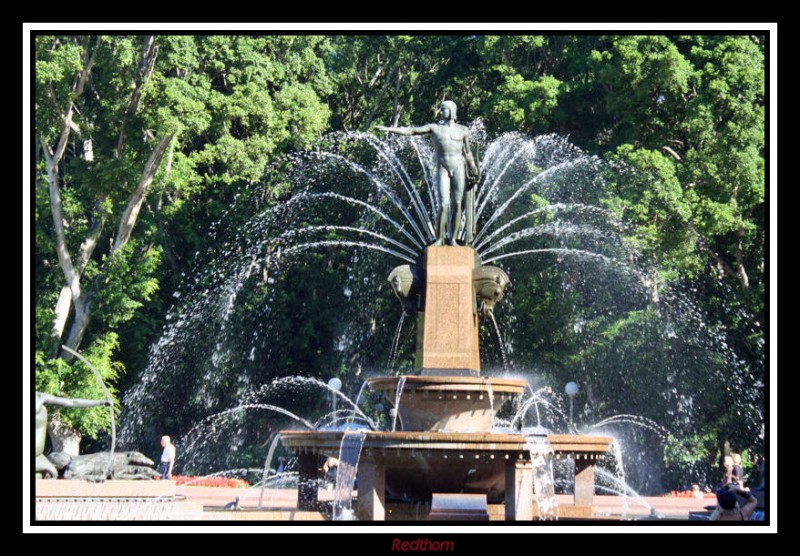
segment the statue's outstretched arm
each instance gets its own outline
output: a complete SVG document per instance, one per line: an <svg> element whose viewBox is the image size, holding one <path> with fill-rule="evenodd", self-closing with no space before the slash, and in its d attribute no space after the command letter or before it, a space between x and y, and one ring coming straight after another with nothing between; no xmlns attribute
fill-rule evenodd
<svg viewBox="0 0 800 556"><path fill-rule="evenodd" d="M65 398L42 393L36 393L44 404L72 408L86 408L104 406L108 406L109 402L106 400L91 400L87 399Z"/></svg>
<svg viewBox="0 0 800 556"><path fill-rule="evenodd" d="M428 125L415 127L398 127L400 128L381 126L375 126L380 131L387 132L405 136L418 135L422 135L431 133L431 127L429 123Z"/></svg>

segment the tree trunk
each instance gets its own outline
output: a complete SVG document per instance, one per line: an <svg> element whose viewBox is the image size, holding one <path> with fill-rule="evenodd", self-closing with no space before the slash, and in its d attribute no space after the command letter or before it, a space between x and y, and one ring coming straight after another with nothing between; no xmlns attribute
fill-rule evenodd
<svg viewBox="0 0 800 556"><path fill-rule="evenodd" d="M80 274L102 230L102 225L96 230L94 224L92 232L81 247L81 268L76 272L67 248L64 230L64 223L59 185L58 167L65 152L70 132L75 127L72 121L75 100L82 95L93 66L97 48L103 40L98 37L95 49L90 55L87 38L84 55L85 63L84 68L75 78L72 90L72 95L62 116L63 126L57 145L54 150L40 136L40 142L45 158L51 209L56 235L56 248L59 264L65 277L66 284L62 289L56 308L53 334L58 344L65 327L71 301L76 304L76 312L86 312L81 298ZM71 299L67 299L64 291L66 287L69 291ZM52 96L53 102L58 106L56 99Z"/></svg>
<svg viewBox="0 0 800 556"><path fill-rule="evenodd" d="M131 96L128 107L124 115L120 130L116 152L116 158L121 161L126 141L126 128L129 117L137 112L141 98L142 90L149 80L152 74L157 56L159 48L155 43L155 36L146 36L143 42L139 72L140 76L135 83L135 89Z"/></svg>
<svg viewBox="0 0 800 556"><path fill-rule="evenodd" d="M391 122L391 127L396 127L398 124L401 110L400 109L399 99L400 95L400 88L402 77L402 72L398 69L396 73L395 86L395 92L393 102L393 110Z"/></svg>
<svg viewBox="0 0 800 556"><path fill-rule="evenodd" d="M129 240L150 185L165 153L167 146L172 138L172 134L166 134L159 142L150 156L146 164L140 181L130 198L121 220L117 236L112 247L111 255L123 247ZM77 351L90 322L90 302L80 290L80 277L73 269L70 261L69 266L75 287L71 287L74 312L74 317L65 346ZM51 202L51 206L57 206L60 216L60 196L56 202ZM68 362L72 356L67 352L61 355ZM69 262L69 255L64 244L65 259ZM57 185L55 189L58 197ZM61 235L63 240L63 227Z"/></svg>
<svg viewBox="0 0 800 556"><path fill-rule="evenodd" d="M53 450L55 452L63 452L72 456L79 456L79 448L82 435L77 431L63 423L60 419L58 413L54 413L51 417L48 427Z"/></svg>
<svg viewBox="0 0 800 556"><path fill-rule="evenodd" d="M79 300L75 300L74 307L74 312L75 316L71 326L69 334L65 343L66 346L76 351L81 342L88 327L90 319L90 304L86 302L83 295ZM66 361L72 360L73 355L65 351L61 357Z"/></svg>
<svg viewBox="0 0 800 556"><path fill-rule="evenodd" d="M169 242L164 226L161 212L162 206L162 200L163 194L160 194L157 199L154 212L158 231L162 246L167 260L171 268L175 274L180 274L180 262L174 252ZM175 140L171 142L166 164L163 181L165 185L168 180L171 173L174 152Z"/></svg>
<svg viewBox="0 0 800 556"><path fill-rule="evenodd" d="M143 202L157 170L162 160L167 148L173 136L172 134L166 134L161 139L151 154L145 166L139 183L130 198L127 206L122 216L117 234L112 250L112 254L123 247L128 241L136 222Z"/></svg>
<svg viewBox="0 0 800 556"><path fill-rule="evenodd" d="M80 278L73 265L66 243L61 199L59 187L58 166L57 166L64 149L60 141L59 145L55 151L51 151L49 146L42 139L41 144L46 160L51 211L56 235L56 250L60 266L65 277L66 287L69 288L77 322L81 316L85 320L88 316L88 312L81 289ZM67 361L72 357L67 354L62 354ZM63 142L67 141L62 134Z"/></svg>
<svg viewBox="0 0 800 556"><path fill-rule="evenodd" d="M71 306L71 293L68 286L63 286L60 293L54 312L55 316L52 335L55 346L55 356L60 348L59 344L65 328Z"/></svg>
<svg viewBox="0 0 800 556"><path fill-rule="evenodd" d="M745 269L743 251L744 251L743 244L743 240L745 233L742 225L740 224L737 229L737 247L736 251L737 269L736 275L744 289L749 289L749 279Z"/></svg>
<svg viewBox="0 0 800 556"><path fill-rule="evenodd" d="M368 130L376 115L386 91L392 80L392 78L397 69L396 65L392 67L384 80L383 84L374 101L373 106L366 120L364 127L364 131L368 131Z"/></svg>
<svg viewBox="0 0 800 556"><path fill-rule="evenodd" d="M78 266L74 271L79 280L98 242L104 227L105 221L101 207L103 199L99 199L96 204L89 233L80 246ZM69 286L64 286L61 291L54 311L55 317L53 331L53 336L56 347L54 356L57 355L68 317L72 302L71 292Z"/></svg>

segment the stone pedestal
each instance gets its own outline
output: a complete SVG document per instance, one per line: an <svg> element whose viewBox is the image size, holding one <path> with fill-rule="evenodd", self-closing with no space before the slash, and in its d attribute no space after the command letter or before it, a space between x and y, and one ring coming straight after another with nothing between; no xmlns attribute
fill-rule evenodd
<svg viewBox="0 0 800 556"><path fill-rule="evenodd" d="M358 493L357 516L359 520L383 521L385 517L385 496L386 492L385 481L385 468L383 457L376 454L373 458L360 462L358 470Z"/></svg>
<svg viewBox="0 0 800 556"><path fill-rule="evenodd" d="M480 494L442 493L436 493L432 494L431 510L428 517L428 521L489 521L488 507L486 495Z"/></svg>
<svg viewBox="0 0 800 556"><path fill-rule="evenodd" d="M425 292L424 311L418 314L418 335L416 359L416 367L422 370L422 375L448 375L479 374L480 368L476 303L473 287L473 272L476 266L476 253L472 248L459 246L431 246L426 249L423 262L425 270Z"/></svg>
<svg viewBox="0 0 800 556"><path fill-rule="evenodd" d="M318 462L319 458L316 454L310 453L298 455L299 474L298 472L298 509L303 511L316 510L318 506Z"/></svg>
<svg viewBox="0 0 800 556"><path fill-rule="evenodd" d="M595 461L584 457L582 460L579 456L575 461L574 474L574 504L576 508L580 507L593 509L594 499L594 469ZM593 513L590 509L589 516Z"/></svg>
<svg viewBox="0 0 800 556"><path fill-rule="evenodd" d="M533 482L532 463L528 460L507 460L505 469L506 473L505 490L505 521L533 520Z"/></svg>

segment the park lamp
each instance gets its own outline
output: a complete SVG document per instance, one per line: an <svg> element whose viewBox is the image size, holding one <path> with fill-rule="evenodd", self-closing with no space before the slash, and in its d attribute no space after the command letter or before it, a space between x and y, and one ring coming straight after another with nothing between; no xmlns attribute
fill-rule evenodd
<svg viewBox="0 0 800 556"><path fill-rule="evenodd" d="M570 417L569 424L571 430L573 427L573 403L575 395L579 392L579 387L577 383L570 381L565 386L565 393L569 396L570 402Z"/></svg>
<svg viewBox="0 0 800 556"><path fill-rule="evenodd" d="M333 377L328 381L327 386L331 389L332 411L334 413L336 412L337 404L337 395L336 393L340 391L342 387L342 381L337 377Z"/></svg>

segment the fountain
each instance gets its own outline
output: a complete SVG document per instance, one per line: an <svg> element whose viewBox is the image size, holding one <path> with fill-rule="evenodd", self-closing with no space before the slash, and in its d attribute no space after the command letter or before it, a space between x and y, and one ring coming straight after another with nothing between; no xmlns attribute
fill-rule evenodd
<svg viewBox="0 0 800 556"><path fill-rule="evenodd" d="M500 332L504 309L494 313L512 279L522 282L524 274L508 263L530 255L605 267L615 272L614 289L638 283L639 289L626 290L625 302L647 295L641 277L629 262L635 258L619 238L607 211L592 205L599 162L555 135L529 138L509 133L488 144L482 159L484 175L472 202L472 242L465 229L437 246L435 215L445 204L429 170L437 160L428 142L411 138L393 143L362 133L340 133L324 138L318 149L298 156L290 166L291 182L300 188L287 201L253 215L228 244L219 246L219 262L201 271L177 296L182 304L151 353L150 365L124 402L127 413L121 444L133 442L150 424L149 419L176 394L207 414L235 416L243 424L245 410L268 411L294 419L297 424L280 426L280 443L296 455L300 510L320 508L318 476L320 459L348 454L342 467L352 478L337 479L334 517L350 517L348 494L357 482L356 517L367 520L385 520L390 502L413 502L424 508L436 494L476 494L499 506L506 520L593 516L595 464L612 450L612 437L595 434L554 434L541 427L537 397L525 379L508 377L506 372L481 373L481 356L490 344L507 370L512 353L506 354ZM259 374L278 343L270 333L292 313L275 291L292 280L292 264L306 254L318 264L329 249L346 258L347 276L339 282L343 329L328 339L341 354L340 366L366 350L347 331L374 328L356 300L382 298L377 281L389 274L389 285L403 307L397 327L381 317L390 337L389 363L364 383L393 410L382 428L352 401L319 420L259 400ZM233 447L209 451L203 431L186 425L182 443L220 467L236 454L242 429L213 435L213 440ZM575 503L552 508L552 485L545 484L554 460L574 462L568 472ZM333 401L346 399L341 392L326 385L319 371L296 381L324 389ZM321 189L338 172L347 172L347 194ZM503 428L498 414L530 389L532 398L515 409ZM417 336L413 355L402 337L405 323ZM537 428L524 428L525 411L536 407ZM268 377L280 376L284 369L272 365ZM294 291L295 295L315 297L318 292ZM361 382L361 362L351 366ZM478 124L470 129L473 136L483 134ZM310 274L320 267L308 264L303 272ZM353 436L347 429L370 426ZM389 256L404 263L392 269ZM416 175L408 162L418 162ZM560 220L568 215L575 223Z"/></svg>
<svg viewBox="0 0 800 556"><path fill-rule="evenodd" d="M572 516L592 516L595 461L609 450L612 438L599 436L539 434L529 436L516 431L496 432L493 426L497 411L528 388L524 379L481 377L478 336L478 314L492 312L510 279L500 268L481 265L474 249L468 246L429 246L417 264L400 266L389 274L392 287L407 313L416 312L418 335L416 365L421 374L368 378L369 389L382 393L385 400L395 408L403 430L364 432L358 470L358 519L385 520L387 498L405 501L430 501L435 493L484 494L489 502L504 501L506 520L524 520L552 514L552 509L534 501L534 467L540 475L543 460L556 453L575 457L575 505L567 512ZM310 486L300 493L300 506L307 509L316 506L317 496L313 482L320 457L337 457L348 432L283 430L280 434L282 442L299 457L301 481ZM408 309L416 304L421 310ZM548 450L540 450L543 442Z"/></svg>
<svg viewBox="0 0 800 556"><path fill-rule="evenodd" d="M542 503L540 480L536 484L537 504L534 503L534 475L542 477L545 459L558 452L576 456L574 515L592 515L594 459L608 451L611 438L573 435L525 435L515 431L494 432L495 417L504 404L524 393L528 383L522 379L481 377L480 370L478 316L493 316L495 306L502 298L510 277L501 268L485 265L472 245L476 236L476 217L482 205L476 207L475 188L479 173L470 148L467 128L455 123L455 104L446 100L441 106L442 122L417 128L378 128L402 135L431 134L436 152L439 237L413 262L394 268L388 279L403 308L403 318L417 315L416 375L370 378L369 389L382 393L402 424L402 430L363 432L361 455L358 467L358 518L370 520L385 520L387 497L405 501L430 501L436 493L484 494L488 501L504 500L506 520L522 520L553 515L550 502ZM321 456L338 456L337 446L345 441L346 433L338 431L284 431L280 432L283 444L294 451L300 460L301 477L313 486L311 472ZM314 506L318 496L312 487L300 494L300 505ZM417 214L427 214L419 196L412 196ZM462 228L461 200L465 203Z"/></svg>

